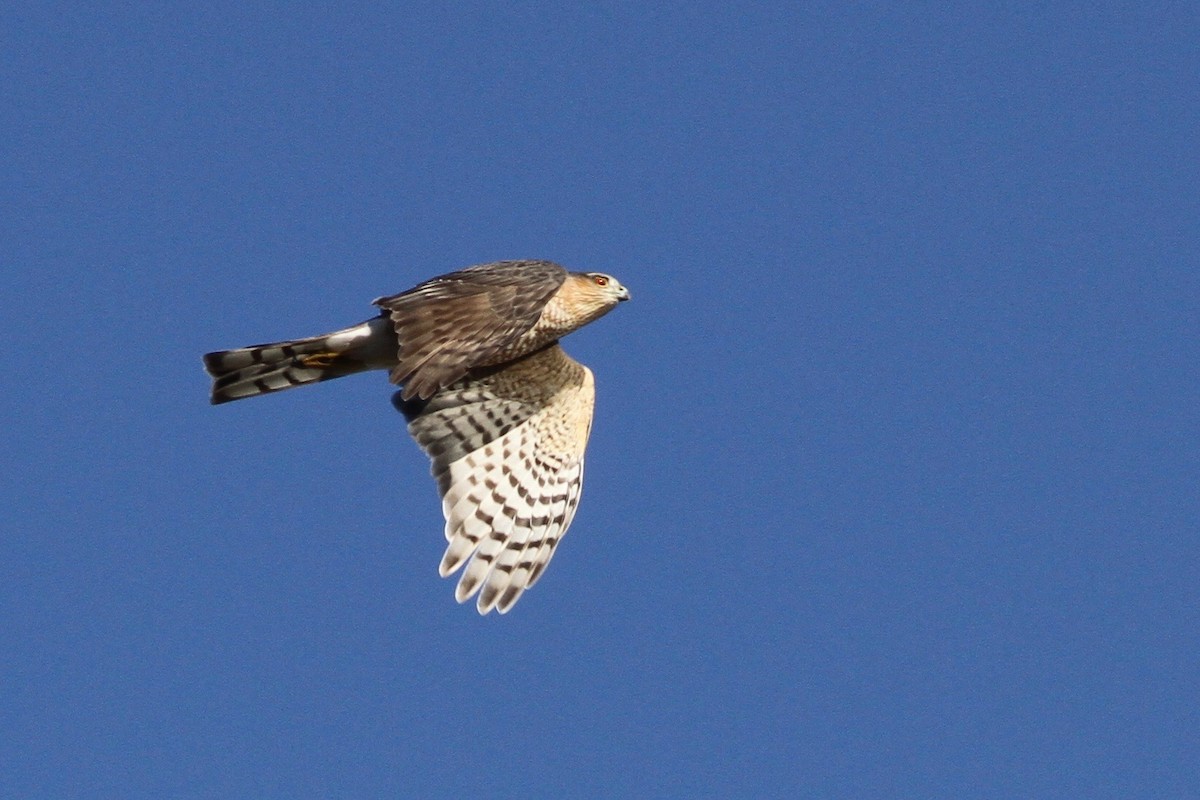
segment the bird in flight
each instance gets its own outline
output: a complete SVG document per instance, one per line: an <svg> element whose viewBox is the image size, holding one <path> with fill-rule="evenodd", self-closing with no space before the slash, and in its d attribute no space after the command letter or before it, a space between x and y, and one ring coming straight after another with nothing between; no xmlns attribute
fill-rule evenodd
<svg viewBox="0 0 1200 800"><path fill-rule="evenodd" d="M400 386L392 402L406 417L409 432L430 458L441 497L448 546L439 567L443 578L463 568L455 593L460 604L477 594L477 611L505 613L540 577L573 518L580 500L585 448L593 417L594 381L591 370L567 356L557 340L604 315L631 295L613 276L595 272L571 272L551 261L527 260L481 264L430 279L405 292L375 299L381 314L366 322L325 335L207 353L203 364L212 378L211 403L219 404L370 370L388 370L391 381Z"/></svg>

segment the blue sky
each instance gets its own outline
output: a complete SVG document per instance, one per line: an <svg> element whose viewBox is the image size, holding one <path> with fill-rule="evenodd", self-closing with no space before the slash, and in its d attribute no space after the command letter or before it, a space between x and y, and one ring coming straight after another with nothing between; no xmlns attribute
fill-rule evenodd
<svg viewBox="0 0 1200 800"><path fill-rule="evenodd" d="M216 3L190 9L131 3L98 8L46 3L0 10L0 249L5 267L0 507L0 796L57 798L480 797L1156 798L1200 795L1200 403L1200 88L1194 4L842 4L597 4L308 5ZM506 618L479 618L435 572L444 542L435 487L378 374L213 408L199 356L207 350L322 332L370 317L370 300L450 269L501 258L544 258L617 275L635 298L564 344L597 374L598 401L582 507L550 570Z"/></svg>

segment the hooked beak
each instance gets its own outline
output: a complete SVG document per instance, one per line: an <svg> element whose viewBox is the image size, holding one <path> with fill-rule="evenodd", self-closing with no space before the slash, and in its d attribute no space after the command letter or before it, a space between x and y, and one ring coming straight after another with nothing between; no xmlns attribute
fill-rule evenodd
<svg viewBox="0 0 1200 800"><path fill-rule="evenodd" d="M619 290L616 296L617 296L618 301L626 301L631 299L631 296L627 288L622 285Z"/></svg>

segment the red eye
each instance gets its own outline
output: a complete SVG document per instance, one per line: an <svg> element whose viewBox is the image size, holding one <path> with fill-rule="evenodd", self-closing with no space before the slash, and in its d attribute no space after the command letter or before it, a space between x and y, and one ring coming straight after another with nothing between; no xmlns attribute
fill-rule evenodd
<svg viewBox="0 0 1200 800"><path fill-rule="evenodd" d="M604 276L596 275L598 276L594 276L594 282L599 286L603 287L608 285L609 279Z"/></svg>

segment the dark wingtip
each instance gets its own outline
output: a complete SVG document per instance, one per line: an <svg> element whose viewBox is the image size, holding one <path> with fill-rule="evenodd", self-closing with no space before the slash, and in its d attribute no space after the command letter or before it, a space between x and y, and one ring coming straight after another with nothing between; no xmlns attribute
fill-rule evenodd
<svg viewBox="0 0 1200 800"><path fill-rule="evenodd" d="M407 399L404 398L404 391L400 390L395 392L392 396L392 404L398 411L404 415L406 421L411 422L417 417L421 415L427 406L429 401L418 397Z"/></svg>

